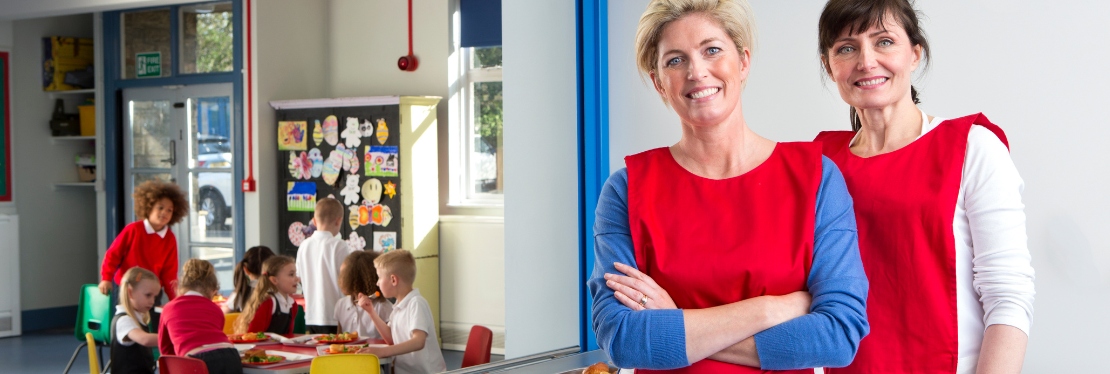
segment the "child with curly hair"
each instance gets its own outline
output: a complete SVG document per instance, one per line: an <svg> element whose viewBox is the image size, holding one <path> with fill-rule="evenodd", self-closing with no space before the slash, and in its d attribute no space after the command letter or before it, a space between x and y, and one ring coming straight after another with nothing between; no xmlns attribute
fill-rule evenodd
<svg viewBox="0 0 1110 374"><path fill-rule="evenodd" d="M175 283L178 276L178 258L177 241L169 226L178 223L188 212L188 206L184 195L176 184L170 183L155 179L143 183L135 188L133 196L136 215L145 219L127 225L117 237L106 253L102 266L99 288L103 294L108 295L112 288L112 283L119 284L124 273L131 268L137 266L155 273L160 281L163 289L171 301L176 297Z"/></svg>

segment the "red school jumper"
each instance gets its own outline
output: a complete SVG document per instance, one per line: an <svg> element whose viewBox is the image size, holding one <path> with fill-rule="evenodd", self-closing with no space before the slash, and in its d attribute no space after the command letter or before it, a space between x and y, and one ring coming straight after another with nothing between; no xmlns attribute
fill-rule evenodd
<svg viewBox="0 0 1110 374"><path fill-rule="evenodd" d="M822 158L818 142L778 143L766 162L743 175L723 180L706 179L688 172L675 161L668 148L661 148L626 157L628 180L628 209L637 267L669 292L678 308L695 309L719 306L763 295L783 295L805 289L812 262L816 197L822 177ZM681 369L666 371L672 373L772 373L760 369L705 359ZM773 372L778 373L812 373L812 369ZM636 370L645 373L664 371Z"/></svg>
<svg viewBox="0 0 1110 374"><path fill-rule="evenodd" d="M870 334L862 340L854 362L846 368L826 369L826 373L954 373L957 367L958 351L957 301L953 221L961 180L968 136L972 125L981 125L992 131L1008 146L1005 134L980 114L942 122L928 133L899 150L863 159L851 153L848 146L856 133L849 131L822 132L815 140L824 143L824 154L839 166L854 202L862 261L870 286L867 305Z"/></svg>
<svg viewBox="0 0 1110 374"><path fill-rule="evenodd" d="M164 291L169 299L173 300L176 296L174 283L177 279L178 271L178 258L176 238L172 230L167 227L165 237L161 237L156 233L147 233L144 220L140 220L127 225L116 238L106 252L101 271L101 281L113 281L116 285L120 284L123 274L132 267L137 266L150 271L157 275Z"/></svg>
<svg viewBox="0 0 1110 374"><path fill-rule="evenodd" d="M163 310L158 331L159 350L162 355L174 355L183 356L191 350L205 345L231 342L223 332L225 319L221 309L214 303L205 297L194 295L184 295L166 304Z"/></svg>

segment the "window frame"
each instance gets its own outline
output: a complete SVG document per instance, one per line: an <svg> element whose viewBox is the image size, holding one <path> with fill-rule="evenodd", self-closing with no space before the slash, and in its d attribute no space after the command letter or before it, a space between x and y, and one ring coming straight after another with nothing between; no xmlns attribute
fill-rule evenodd
<svg viewBox="0 0 1110 374"><path fill-rule="evenodd" d="M466 69L463 78L459 80L464 83L462 89L462 117L456 130L462 132L458 135L462 143L460 147L461 154L457 155L462 161L459 180L461 192L458 200L462 205L503 206L504 200L503 193L485 193L475 192L473 188L475 179L473 177L471 163L475 148L474 144L476 124L474 85L478 83L503 82L503 69L501 65L494 67L482 67L472 68L474 59L474 47L462 48L462 64Z"/></svg>

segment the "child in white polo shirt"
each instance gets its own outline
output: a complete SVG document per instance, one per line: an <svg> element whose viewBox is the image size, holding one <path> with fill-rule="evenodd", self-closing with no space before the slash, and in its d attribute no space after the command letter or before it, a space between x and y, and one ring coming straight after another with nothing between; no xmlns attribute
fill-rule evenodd
<svg viewBox="0 0 1110 374"><path fill-rule="evenodd" d="M412 287L416 274L415 260L411 253L404 250L398 249L386 253L375 259L374 263L379 279L377 284L385 298L395 297L396 301L388 325L375 313L371 299L366 294L359 294L359 304L371 317L377 330L389 346L363 348L357 353L368 353L383 357L394 357L393 365L396 374L411 374L438 373L446 370L444 358L439 347L432 314L429 304L420 294L419 290Z"/></svg>
<svg viewBox="0 0 1110 374"><path fill-rule="evenodd" d="M318 229L300 245L295 262L296 274L300 276L305 302L305 320L307 332L311 334L337 334L337 323L332 312L337 301L343 297L338 285L338 278L342 261L355 250L350 249L346 242L336 237L340 231L344 215L343 207L338 200L331 198L323 198L316 203L313 221Z"/></svg>

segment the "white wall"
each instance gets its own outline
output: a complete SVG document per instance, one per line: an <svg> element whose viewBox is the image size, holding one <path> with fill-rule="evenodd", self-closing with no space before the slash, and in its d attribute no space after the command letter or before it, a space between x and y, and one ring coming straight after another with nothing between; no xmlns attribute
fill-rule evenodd
<svg viewBox="0 0 1110 374"><path fill-rule="evenodd" d="M441 338L445 349L464 350L470 327L474 325L486 326L494 332L493 350L497 354L504 354L505 306L505 272L504 219L500 217L458 216L441 216L439 229L440 251Z"/></svg>
<svg viewBox="0 0 1110 374"><path fill-rule="evenodd" d="M1087 36L1108 34L1110 27L1103 19L1110 6L1102 2L1072 2L1050 6L1027 0L1006 2L937 0L917 3L926 16L924 26L935 54L931 72L916 81L927 113L948 118L983 112L1008 133L1013 158L1027 185L1023 199L1027 206L1029 245L1037 275L1036 312L1024 372L1075 372L1105 368L1102 356L1110 330L1104 311L1110 308L1110 243L1098 239L1110 220L1105 213L1110 201L1104 190L1110 179L1110 170L1099 165L1110 157L1110 150L1101 144L1110 134L1103 108L1110 99L1110 77L1104 64L1110 53L1093 45ZM830 82L824 88L816 51L816 25L824 0L784 2L752 1L760 31L759 46L744 99L745 117L758 133L778 141L810 140L819 130L848 129L847 108ZM632 48L635 26L648 1L609 1L610 61L610 134L611 170L623 168L623 156L675 143L680 135L677 117L663 106L654 91L637 79Z"/></svg>
<svg viewBox="0 0 1110 374"><path fill-rule="evenodd" d="M278 191L278 166L275 113L268 101L327 97L328 42L328 0L252 0L254 8L253 37L256 54L253 59L255 89L254 104L254 172L258 192L245 193L245 246L265 245L274 249L278 248L278 234L282 229L278 227L277 213Z"/></svg>
<svg viewBox="0 0 1110 374"><path fill-rule="evenodd" d="M505 199L506 359L579 344L578 224L576 217L578 199L576 114L577 110L575 0L530 2L506 1L502 4L504 76L504 112L506 127L504 131L505 157Z"/></svg>
<svg viewBox="0 0 1110 374"><path fill-rule="evenodd" d="M94 146L80 141L63 141L52 145L48 123L55 102L41 87L42 58L42 38L48 36L66 36L91 38L93 34L93 19L91 14L15 21L10 75L11 81L11 121L12 151L14 192L13 200L20 215L20 278L21 308L27 310L76 305L79 285L98 282L98 275L94 266L97 262L96 206L94 189L88 187L52 189L53 182L70 182L78 180L74 159L75 154L94 153ZM70 98L67 102L67 113L77 113L76 102Z"/></svg>

